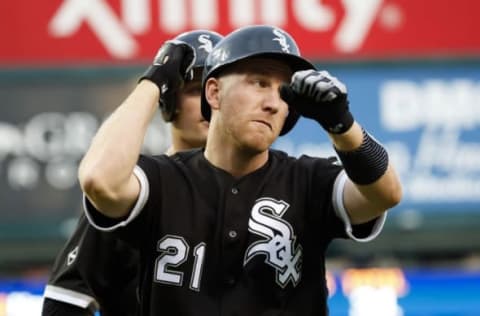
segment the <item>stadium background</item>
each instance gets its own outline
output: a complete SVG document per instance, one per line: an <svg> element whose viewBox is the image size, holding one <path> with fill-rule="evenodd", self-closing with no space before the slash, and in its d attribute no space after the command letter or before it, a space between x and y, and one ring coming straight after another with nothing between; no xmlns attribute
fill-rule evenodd
<svg viewBox="0 0 480 316"><path fill-rule="evenodd" d="M480 315L480 128L480 21L475 13L480 12L480 2L473 0L361 0L51 0L39 1L18 0L0 2L2 19L0 65L0 316L38 315L44 284L54 257L70 234L81 211L79 190L76 180L77 164L100 123L126 96L163 41L181 32L196 28L209 28L224 34L246 24L275 24L285 29L295 37L304 54L320 68L328 70L347 84L354 114L391 152L405 187L405 200L390 212L384 232L376 241L358 246L348 241L337 241L330 247L328 263L331 315L361 316ZM305 153L325 156L333 153L327 139L314 123L301 119L294 130L274 145L294 155ZM148 153L161 153L168 145L168 129L158 116L149 131L143 150Z"/></svg>

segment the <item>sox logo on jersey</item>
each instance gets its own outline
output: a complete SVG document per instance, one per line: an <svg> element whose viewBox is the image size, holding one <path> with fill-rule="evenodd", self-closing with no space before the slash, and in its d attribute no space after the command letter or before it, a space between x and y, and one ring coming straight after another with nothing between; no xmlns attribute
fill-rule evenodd
<svg viewBox="0 0 480 316"><path fill-rule="evenodd" d="M276 283L284 289L290 280L295 287L301 279L301 270L300 266L302 257L302 249L301 245L295 246L296 237L290 224L281 218L289 207L288 203L270 198L260 198L256 202L251 211L251 217L248 224L249 231L265 238L250 245L246 252L244 260L244 267L254 256L261 255L265 255L265 263L276 269Z"/></svg>
<svg viewBox="0 0 480 316"><path fill-rule="evenodd" d="M76 259L79 251L79 246L77 245L72 251L68 253L67 260L67 266L71 265Z"/></svg>

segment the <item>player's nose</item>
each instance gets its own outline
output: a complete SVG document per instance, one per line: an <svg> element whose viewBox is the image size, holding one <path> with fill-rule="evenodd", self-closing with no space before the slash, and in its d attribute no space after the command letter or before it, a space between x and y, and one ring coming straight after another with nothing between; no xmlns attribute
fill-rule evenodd
<svg viewBox="0 0 480 316"><path fill-rule="evenodd" d="M275 113L279 111L282 107L287 106L283 99L280 96L279 90L280 84L274 84L267 90L269 91L265 91L263 106L264 106L264 110L268 110Z"/></svg>

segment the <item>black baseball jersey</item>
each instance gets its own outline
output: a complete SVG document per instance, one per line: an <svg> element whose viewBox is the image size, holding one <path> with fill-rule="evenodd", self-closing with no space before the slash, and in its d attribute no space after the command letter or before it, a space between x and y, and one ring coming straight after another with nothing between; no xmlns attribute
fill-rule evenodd
<svg viewBox="0 0 480 316"><path fill-rule="evenodd" d="M90 310L92 315L100 308L102 316L135 315L138 304L136 292L138 287L139 269L139 252L114 235L100 231L91 226L82 213L75 231L57 257L44 293L44 297L54 301L66 303ZM53 309L44 308L41 316L49 316ZM55 303L50 301L50 305Z"/></svg>
<svg viewBox="0 0 480 316"><path fill-rule="evenodd" d="M121 221L113 221L101 215L87 202L87 216L97 227L115 231L121 237L135 244L140 249L142 265L141 304L143 315L327 315L327 292L325 276L325 251L332 238L347 237L349 224L341 220L338 191L345 178L342 168L329 160L304 156L298 159L270 149L268 162L259 169L238 179L210 164L199 149L171 156L141 157L135 172L142 186L139 198L128 219ZM377 220L354 228L357 235L368 236L376 227Z"/></svg>

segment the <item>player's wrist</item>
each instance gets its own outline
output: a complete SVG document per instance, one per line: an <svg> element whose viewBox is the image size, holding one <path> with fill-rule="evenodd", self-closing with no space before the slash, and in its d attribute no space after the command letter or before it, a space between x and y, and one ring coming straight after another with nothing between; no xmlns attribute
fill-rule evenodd
<svg viewBox="0 0 480 316"><path fill-rule="evenodd" d="M161 95L160 90L157 85L153 82L147 79L145 79L138 82L136 89L135 88L137 98L141 98L136 100L145 100L142 103L146 105L149 102L144 102L147 100L152 100L155 104L157 106Z"/></svg>

